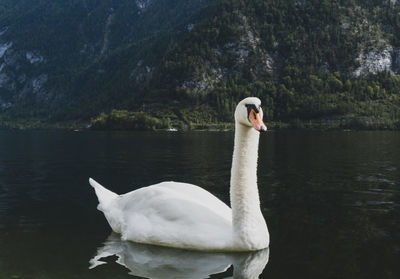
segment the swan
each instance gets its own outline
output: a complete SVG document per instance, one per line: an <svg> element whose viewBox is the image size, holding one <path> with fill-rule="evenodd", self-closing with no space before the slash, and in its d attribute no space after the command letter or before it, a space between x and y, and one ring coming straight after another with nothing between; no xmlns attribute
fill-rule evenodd
<svg viewBox="0 0 400 279"><path fill-rule="evenodd" d="M230 185L230 196L231 208L209 192L195 185L169 181L145 187L120 195L112 192L89 177L89 183L94 188L99 202L98 209L103 212L109 224L114 232L121 234L122 240L128 240L133 242L193 250L210 251L254 251L269 247L269 234L266 222L261 212L257 180L257 167L259 136L259 131L267 131L266 127L262 120L263 114L261 107L261 101L255 97L248 97L238 103L235 112L235 127L234 146Z"/></svg>

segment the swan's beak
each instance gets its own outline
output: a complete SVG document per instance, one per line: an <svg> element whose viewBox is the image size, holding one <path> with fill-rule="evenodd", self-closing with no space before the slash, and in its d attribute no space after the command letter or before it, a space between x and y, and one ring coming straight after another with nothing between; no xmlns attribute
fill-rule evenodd
<svg viewBox="0 0 400 279"><path fill-rule="evenodd" d="M265 125L260 117L259 113L257 113L252 109L249 116L249 119L253 127L258 131L267 131L267 129L266 125Z"/></svg>

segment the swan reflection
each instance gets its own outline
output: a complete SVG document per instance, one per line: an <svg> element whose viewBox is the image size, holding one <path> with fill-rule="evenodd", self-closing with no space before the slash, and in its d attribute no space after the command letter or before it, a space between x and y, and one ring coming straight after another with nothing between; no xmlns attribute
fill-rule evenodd
<svg viewBox="0 0 400 279"><path fill-rule="evenodd" d="M91 269L107 263L101 259L115 255L117 258L116 262L130 270L129 274L142 277L149 278L208 278L209 275L223 273L232 265L234 269L233 278L239 279L257 279L264 269L269 259L269 250L265 249L260 251L240 253L214 253L183 250L170 248L139 244L121 240L119 235L112 233L105 242L103 247L98 248L97 254L89 261Z"/></svg>

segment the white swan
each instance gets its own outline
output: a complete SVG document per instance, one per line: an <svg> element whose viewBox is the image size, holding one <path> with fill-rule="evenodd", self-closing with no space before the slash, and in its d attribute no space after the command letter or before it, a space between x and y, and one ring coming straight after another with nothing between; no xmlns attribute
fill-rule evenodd
<svg viewBox="0 0 400 279"><path fill-rule="evenodd" d="M262 119L263 115L259 98L251 97L243 100L237 105L235 112L235 140L231 173L230 189L231 209L216 197L202 188L190 184L174 182L163 182L152 186L144 187L122 195L118 195L106 189L90 177L89 182L94 188L99 201L98 209L103 212L113 231L122 234L122 239L140 243L144 243L185 249L211 251L246 251L259 250L269 246L269 235L266 223L260 210L259 195L257 185L257 166L259 135L259 131L267 131Z"/></svg>

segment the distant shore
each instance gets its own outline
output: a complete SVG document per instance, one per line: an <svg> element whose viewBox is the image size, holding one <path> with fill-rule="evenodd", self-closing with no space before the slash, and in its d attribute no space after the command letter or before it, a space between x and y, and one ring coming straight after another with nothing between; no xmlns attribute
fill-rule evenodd
<svg viewBox="0 0 400 279"><path fill-rule="evenodd" d="M152 126L150 127L142 126L138 128L121 125L117 123L110 124L93 127L93 123L86 121L76 121L54 122L37 119L20 119L13 121L4 121L0 122L0 130L33 130L48 129L75 130L120 131L210 131L234 131L234 124L230 122L202 123L203 124L191 123L172 123L167 126L158 127ZM391 120L356 117L344 117L340 118L329 118L305 120L295 119L287 121L265 121L269 130L290 130L297 129L326 131L329 130L391 130L396 131L400 130L400 120L395 121Z"/></svg>

